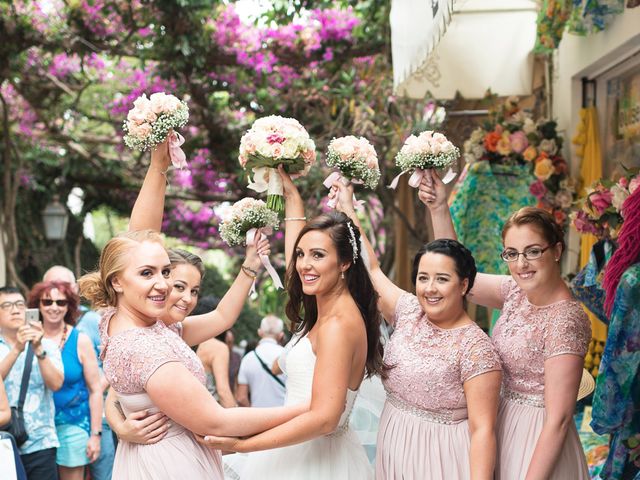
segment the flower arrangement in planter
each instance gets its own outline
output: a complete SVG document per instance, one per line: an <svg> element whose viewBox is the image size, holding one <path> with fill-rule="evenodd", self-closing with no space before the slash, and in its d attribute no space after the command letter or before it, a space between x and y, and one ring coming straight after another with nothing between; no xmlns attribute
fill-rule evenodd
<svg viewBox="0 0 640 480"><path fill-rule="evenodd" d="M561 153L562 139L557 133L555 121L543 119L534 120L530 113L518 108L517 98L511 97L499 108L492 112L489 121L482 127L477 128L464 143L464 157L469 167L478 162L487 162L491 165L528 165L533 176L533 180L529 188L530 194L537 199L537 206L546 210L553 214L559 224L564 226L568 222L568 218L575 194L575 186L568 174L568 165Z"/></svg>

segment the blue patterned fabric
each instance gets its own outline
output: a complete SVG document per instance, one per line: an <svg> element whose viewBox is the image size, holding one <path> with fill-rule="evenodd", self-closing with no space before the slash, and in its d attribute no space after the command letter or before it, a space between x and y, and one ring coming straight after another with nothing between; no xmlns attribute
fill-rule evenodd
<svg viewBox="0 0 640 480"><path fill-rule="evenodd" d="M60 390L54 393L54 399L56 411L55 418L56 425L73 425L81 428L90 434L90 423L89 394L83 372L83 366L80 362L78 356L78 341L79 333L77 329L72 328L62 350L62 359L65 373L64 382Z"/></svg>
<svg viewBox="0 0 640 480"><path fill-rule="evenodd" d="M486 161L479 161L471 164L464 175L460 178L454 191L450 209L453 222L459 241L470 249L475 259L479 272L497 274L508 274L508 268L499 255L502 250L501 234L502 228L511 213L525 206L536 206L537 200L529 193L529 186L535 180L530 172L530 165L511 165L491 164Z"/></svg>
<svg viewBox="0 0 640 480"><path fill-rule="evenodd" d="M55 448L59 447L54 421L55 410L53 399L53 392L46 387L39 368L38 359L34 356L24 408L25 424L29 438L20 448L20 454L27 454L50 448ZM10 406L17 406L18 402L26 352L22 351L4 381ZM60 352L55 344L47 339L42 339L42 345L50 360L57 369L63 372L63 367ZM0 360L6 357L11 348L0 335Z"/></svg>
<svg viewBox="0 0 640 480"><path fill-rule="evenodd" d="M640 433L640 263L636 263L624 273L617 288L614 306L610 320L608 335L597 380L593 401L593 409L591 425L594 431L600 434L609 433L612 437L610 452L601 474L602 479L611 480L640 478L640 466L633 464L629 457L630 450L626 443L632 437Z"/></svg>

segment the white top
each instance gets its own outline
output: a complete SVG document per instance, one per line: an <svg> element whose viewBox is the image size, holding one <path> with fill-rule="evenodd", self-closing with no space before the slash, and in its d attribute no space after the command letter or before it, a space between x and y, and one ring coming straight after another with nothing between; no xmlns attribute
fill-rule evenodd
<svg viewBox="0 0 640 480"><path fill-rule="evenodd" d="M238 375L238 384L248 385L252 407L267 407L280 406L284 405L285 395L285 390L261 365L256 356L256 352L269 369L273 365L274 361L278 358L284 349L273 338L264 338L259 343L254 352L251 352L244 356L241 363ZM278 375L282 382L286 382L286 375Z"/></svg>

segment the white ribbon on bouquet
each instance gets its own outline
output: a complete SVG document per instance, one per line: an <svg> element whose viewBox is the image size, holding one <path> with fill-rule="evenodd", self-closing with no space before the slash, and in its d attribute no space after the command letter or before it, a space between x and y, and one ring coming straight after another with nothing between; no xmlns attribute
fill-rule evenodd
<svg viewBox="0 0 640 480"><path fill-rule="evenodd" d="M416 168L409 179L408 184L413 188L418 188L422 180L430 169L424 169ZM450 167L442 179L442 183L446 184L450 183L457 175ZM388 188L396 190L400 177L410 171L409 169L402 172L394 178Z"/></svg>
<svg viewBox="0 0 640 480"><path fill-rule="evenodd" d="M272 265L268 256L261 254L259 256L262 263L272 280L274 285L277 289L283 289L284 287L277 273ZM246 236L246 244L249 246L256 246L261 234L269 235L273 232L271 228L266 227L261 229L253 228L247 231ZM249 293L252 294L256 292L255 284L255 280L254 280Z"/></svg>
<svg viewBox="0 0 640 480"><path fill-rule="evenodd" d="M260 193L266 191L268 195L272 195L283 196L284 190L282 179L279 173L275 168L267 167L256 167L252 169L253 173L253 181L249 181L248 188Z"/></svg>
<svg viewBox="0 0 640 480"><path fill-rule="evenodd" d="M338 171L334 171L323 181L323 185L331 190L334 182L338 181L347 186L351 183L358 184L362 184L362 181L354 180L350 180L345 177ZM361 200L357 200L354 193L353 200L354 208L359 211L364 209L365 202ZM337 203L337 197L328 200L327 205L331 208L335 208Z"/></svg>

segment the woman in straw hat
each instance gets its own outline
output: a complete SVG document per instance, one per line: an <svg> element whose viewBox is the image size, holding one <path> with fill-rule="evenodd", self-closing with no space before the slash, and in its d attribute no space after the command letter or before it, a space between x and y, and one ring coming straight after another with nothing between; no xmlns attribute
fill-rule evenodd
<svg viewBox="0 0 640 480"><path fill-rule="evenodd" d="M499 480L541 479L554 480L589 480L588 468L573 419L577 394L583 369L583 362L591 336L590 325L580 303L575 300L561 277L560 258L565 248L563 231L547 211L526 206L510 216L502 230L504 249L501 256L509 268L511 276L480 274L470 295L474 303L500 309L502 313L494 328L493 339L503 364L504 378L498 422L498 465L495 476ZM436 238L456 238L447 203L444 185L435 172L430 175L426 175L419 189L419 198L429 208Z"/></svg>
<svg viewBox="0 0 640 480"><path fill-rule="evenodd" d="M379 426L376 456L376 478L380 480L405 479L493 479L496 455L495 427L501 379L501 368L499 358L489 338L467 315L464 308L466 296L473 286L476 274L475 262L469 250L455 240L438 240L425 245L415 254L412 277L416 290L415 295L399 288L384 274L354 212L352 188L336 182L330 196L338 195L338 208L351 217L358 226L368 254L370 274L379 297L378 305L384 317L395 329L384 349L387 377L383 381L387 395Z"/></svg>

